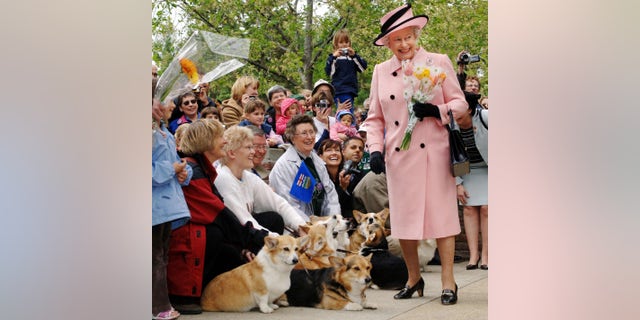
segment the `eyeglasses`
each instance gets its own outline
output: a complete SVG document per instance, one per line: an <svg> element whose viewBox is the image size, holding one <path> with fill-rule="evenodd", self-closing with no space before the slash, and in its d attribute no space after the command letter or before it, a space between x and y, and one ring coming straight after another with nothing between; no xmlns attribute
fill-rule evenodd
<svg viewBox="0 0 640 320"><path fill-rule="evenodd" d="M196 104L197 102L197 100L193 99L195 100L189 100L183 101L183 105L186 106L190 104Z"/></svg>
<svg viewBox="0 0 640 320"><path fill-rule="evenodd" d="M262 151L267 149L265 148L267 148L265 144L254 144L253 147L253 149L257 150L261 150Z"/></svg>
<svg viewBox="0 0 640 320"><path fill-rule="evenodd" d="M293 135L297 135L307 137L311 137L315 136L315 131L311 130L309 131L307 131L299 133L296 133Z"/></svg>

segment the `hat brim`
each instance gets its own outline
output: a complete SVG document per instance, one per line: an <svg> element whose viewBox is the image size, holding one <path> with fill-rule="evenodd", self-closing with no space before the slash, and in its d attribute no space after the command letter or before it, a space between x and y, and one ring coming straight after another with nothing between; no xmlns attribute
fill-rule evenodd
<svg viewBox="0 0 640 320"><path fill-rule="evenodd" d="M319 87L323 85L325 85L329 87L333 98L334 96L335 98L335 88L329 83L323 83L313 88L312 93L312 95L315 95L318 90Z"/></svg>
<svg viewBox="0 0 640 320"><path fill-rule="evenodd" d="M418 27L422 30L428 22L429 18L425 15L418 15L410 18L398 24L379 34L374 41L374 45L379 46L384 46L383 38L394 31L403 29L409 27Z"/></svg>

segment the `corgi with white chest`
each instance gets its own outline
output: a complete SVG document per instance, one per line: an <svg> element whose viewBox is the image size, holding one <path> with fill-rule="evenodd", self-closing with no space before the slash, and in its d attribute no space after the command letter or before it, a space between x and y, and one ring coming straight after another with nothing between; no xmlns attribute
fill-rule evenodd
<svg viewBox="0 0 640 320"><path fill-rule="evenodd" d="M265 237L265 244L254 260L217 276L204 288L201 300L201 306L204 311L226 311L241 312L248 311L258 306L262 313L270 313L279 307L272 302L290 288L290 274L293 268L298 262L297 252L300 241L288 235L274 237L270 236Z"/></svg>

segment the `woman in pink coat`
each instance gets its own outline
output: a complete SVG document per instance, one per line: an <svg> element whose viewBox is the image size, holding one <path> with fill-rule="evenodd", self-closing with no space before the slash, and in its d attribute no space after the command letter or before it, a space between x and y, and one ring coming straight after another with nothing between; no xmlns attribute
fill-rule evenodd
<svg viewBox="0 0 640 320"><path fill-rule="evenodd" d="M445 55L428 52L417 46L417 39L429 18L425 15L414 16L408 3L388 13L381 19L381 33L373 43L378 46L386 46L395 54L390 59L375 66L371 86L369 115L366 121L368 146L371 152L371 169L377 174L384 172L386 163L392 235L399 239L408 272L408 283L394 298L399 299L410 298L416 290L419 296L423 295L424 283L420 273L417 250L417 244L419 239L436 238L441 260L442 304L455 304L457 300L457 287L453 273L455 237L461 231L458 216L455 179L450 172L450 162L448 132L445 126L450 120L446 112L451 109L454 116L465 111L467 106L450 59ZM405 130L414 122L410 142L406 141ZM415 93L429 93L427 98ZM427 90L430 83L433 87L432 91ZM422 79L427 82L420 88Z"/></svg>

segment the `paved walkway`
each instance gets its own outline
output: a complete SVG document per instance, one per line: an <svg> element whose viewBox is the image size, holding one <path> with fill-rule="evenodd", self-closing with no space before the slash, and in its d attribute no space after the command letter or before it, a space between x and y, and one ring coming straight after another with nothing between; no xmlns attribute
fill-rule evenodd
<svg viewBox="0 0 640 320"><path fill-rule="evenodd" d="M348 311L338 311L299 307L282 307L271 314L261 314L258 309L243 313L205 312L198 315L184 315L179 318L183 320L226 319L270 319L287 320L302 319L311 320L320 319L383 320L392 319L396 320L435 319L460 320L464 319L483 320L488 319L488 271L482 270L465 270L466 262L456 263L454 268L455 276L459 287L458 304L451 306L445 306L440 303L440 266L428 266L427 272L422 274L426 282L425 295L420 299L415 292L413 299L401 300L394 300L393 295L398 291L392 290L367 290L367 297L369 301L378 305L378 310Z"/></svg>

